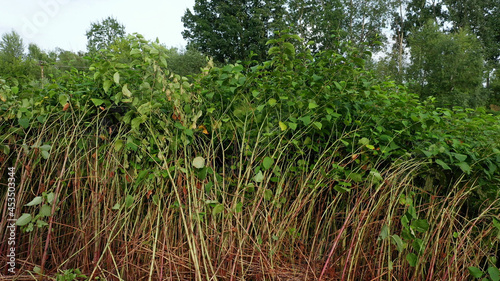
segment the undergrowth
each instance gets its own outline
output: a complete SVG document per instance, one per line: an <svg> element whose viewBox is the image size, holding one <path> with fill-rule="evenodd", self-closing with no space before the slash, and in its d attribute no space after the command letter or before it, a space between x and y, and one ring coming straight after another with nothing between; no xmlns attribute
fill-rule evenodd
<svg viewBox="0 0 500 281"><path fill-rule="evenodd" d="M1 156L0 174L5 175L15 166L18 237L17 242L17 277L4 274L2 278L41 277L57 280L95 279L114 280L464 280L479 276L497 280L498 237L500 228L498 193L500 155L498 149L498 118L482 110L434 108L431 100L421 102L402 87L391 82L377 81L364 67L364 55L346 46L339 46L340 52L327 52L314 55L296 50L290 42L299 38L282 33L280 38L270 42L270 60L262 63L248 62L216 68L210 64L193 82L167 71L162 47L137 35L128 38L128 43L97 58L91 68L94 74L74 73L42 89L4 85L3 91L11 96L1 108ZM6 221L1 220L0 235L7 238ZM1 192L2 202L6 202L7 192ZM6 239L2 239L2 253L7 246ZM8 217L5 204L2 217ZM3 261L0 270L7 270Z"/></svg>

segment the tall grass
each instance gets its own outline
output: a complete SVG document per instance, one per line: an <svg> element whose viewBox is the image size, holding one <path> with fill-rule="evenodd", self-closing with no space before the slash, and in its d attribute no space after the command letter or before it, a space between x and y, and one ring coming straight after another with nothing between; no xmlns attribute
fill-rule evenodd
<svg viewBox="0 0 500 281"><path fill-rule="evenodd" d="M33 129L25 134L12 133L10 142L16 144L21 137L25 146L16 146L12 153L4 158L0 170L3 176L11 164L17 168L17 212L36 215L41 207L22 207L42 192L54 192L56 200L49 217L41 218L48 224L23 233L18 229L17 276L6 276L4 255L0 266L3 280L46 278L53 280L67 269L78 269L90 279L101 278L108 280L468 280L468 266L480 266L493 255L497 246L496 231L488 225L498 211L493 205L484 207L479 215L472 217L467 213L466 203L475 187L475 181L457 181L449 194L440 194L438 185L429 189L421 179L428 169L427 163L406 159L389 164L381 162L377 169L381 176L358 182L341 177L338 171L345 167L353 167L361 172L367 169L356 161L365 152L360 149L351 155L341 153L341 140L352 137L354 131L339 133L318 152L303 151L293 143L301 138L303 132L269 138L264 127L255 132L246 129L253 119L229 120L227 124L245 124L228 140L221 129L196 137L188 146L173 146L186 141L181 134L172 133L167 137L150 126L145 128L154 138L154 143L141 143L134 152L134 145L127 144L128 132L121 130L111 138L108 128L102 127L102 115L87 121L84 113L54 116L37 129ZM412 250L411 241L402 239L402 245L397 244L404 227L402 217L413 207L418 218L428 222L429 229L416 234L423 243L414 267L405 259ZM2 221L0 229L2 253L7 247L6 222ZM36 146L51 144L50 158L44 159ZM196 155L206 159L205 169L195 168L191 163ZM350 191L340 192L334 188L341 182L351 183ZM261 168L264 156L275 159L270 169ZM6 194L1 188L1 199L4 203ZM7 217L4 205L1 218Z"/></svg>

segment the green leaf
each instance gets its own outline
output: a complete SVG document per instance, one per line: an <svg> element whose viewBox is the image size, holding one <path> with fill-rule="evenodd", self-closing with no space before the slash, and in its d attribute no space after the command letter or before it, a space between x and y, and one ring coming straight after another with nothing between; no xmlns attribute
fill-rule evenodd
<svg viewBox="0 0 500 281"><path fill-rule="evenodd" d="M336 185L335 184L334 189L337 191L341 193L349 192L352 190L348 187L351 186L351 183L342 182L338 182L340 183Z"/></svg>
<svg viewBox="0 0 500 281"><path fill-rule="evenodd" d="M285 42L284 41L283 46L288 53L289 55L293 55L295 53L295 49L293 45L289 42Z"/></svg>
<svg viewBox="0 0 500 281"><path fill-rule="evenodd" d="M104 100L100 99L91 98L91 100L94 104L95 106L99 106L104 103Z"/></svg>
<svg viewBox="0 0 500 281"><path fill-rule="evenodd" d="M271 47L268 51L268 54L271 55L275 54L280 52L280 49L278 47L274 46L275 47Z"/></svg>
<svg viewBox="0 0 500 281"><path fill-rule="evenodd" d="M318 106L315 101L313 101L313 100L309 102L308 107L309 109L313 109L318 107Z"/></svg>
<svg viewBox="0 0 500 281"><path fill-rule="evenodd" d="M314 121L313 126L319 130L323 129L322 128L322 123L320 122L315 122Z"/></svg>
<svg viewBox="0 0 500 281"><path fill-rule="evenodd" d="M125 206L128 208L132 206L134 202L134 197L131 195L127 195L125 199Z"/></svg>
<svg viewBox="0 0 500 281"><path fill-rule="evenodd" d="M42 201L42 197L40 196L38 196L36 197L28 203L23 206L32 206L39 205Z"/></svg>
<svg viewBox="0 0 500 281"><path fill-rule="evenodd" d="M393 235L392 234L391 239L393 243L394 244L395 244L398 251L401 252L404 250L404 244L400 237L397 235Z"/></svg>
<svg viewBox="0 0 500 281"><path fill-rule="evenodd" d="M112 83L112 81L110 80L106 80L105 82L104 80L103 87L103 88L106 94L108 92L110 87L111 87Z"/></svg>
<svg viewBox="0 0 500 281"><path fill-rule="evenodd" d="M59 103L64 106L67 102L68 104L69 99L68 95L64 94L60 94L58 98Z"/></svg>
<svg viewBox="0 0 500 281"><path fill-rule="evenodd" d="M19 92L19 88L16 86L12 87L11 88L12 95L13 93L14 95L18 93Z"/></svg>
<svg viewBox="0 0 500 281"><path fill-rule="evenodd" d="M415 267L417 263L418 259L417 255L413 253L409 253L408 255L407 253L406 259L410 265L410 266Z"/></svg>
<svg viewBox="0 0 500 281"><path fill-rule="evenodd" d="M25 129L27 129L30 125L30 120L27 118L20 118L22 119L18 119L18 124L24 128Z"/></svg>
<svg viewBox="0 0 500 281"><path fill-rule="evenodd" d="M414 249L417 253L422 254L425 247L423 246L424 242L421 239L417 238L412 242L413 249Z"/></svg>
<svg viewBox="0 0 500 281"><path fill-rule="evenodd" d="M276 99L272 98L268 100L268 104L271 106L272 106L276 105L277 101Z"/></svg>
<svg viewBox="0 0 500 281"><path fill-rule="evenodd" d="M242 208L243 204L242 202L238 202L236 205L235 211L238 213L241 213L242 212Z"/></svg>
<svg viewBox="0 0 500 281"><path fill-rule="evenodd" d="M468 156L463 154L455 153L454 152L454 156L458 161L463 162L467 159Z"/></svg>
<svg viewBox="0 0 500 281"><path fill-rule="evenodd" d="M36 222L37 227L40 228L44 226L48 226L48 222L47 224L45 221L38 219Z"/></svg>
<svg viewBox="0 0 500 281"><path fill-rule="evenodd" d="M451 169L446 163L439 159L436 159L435 162L440 165L443 169L447 170L451 170Z"/></svg>
<svg viewBox="0 0 500 281"><path fill-rule="evenodd" d="M484 273L479 269L476 267L471 267L473 266L469 267L468 268L469 272L472 276L476 278L480 278L482 277Z"/></svg>
<svg viewBox="0 0 500 281"><path fill-rule="evenodd" d="M500 273L499 269L493 266L489 266L487 270L490 277L492 281L500 281Z"/></svg>
<svg viewBox="0 0 500 281"><path fill-rule="evenodd" d="M31 222L32 218L31 214L24 213L22 216L17 219L16 224L18 226L23 226Z"/></svg>
<svg viewBox="0 0 500 281"><path fill-rule="evenodd" d="M154 204L158 206L160 202L159 196L156 194L154 196L153 194L152 200Z"/></svg>
<svg viewBox="0 0 500 281"><path fill-rule="evenodd" d="M471 173L471 169L469 165L465 162L461 162L457 164L456 165L460 167L461 170L467 174L470 174Z"/></svg>
<svg viewBox="0 0 500 281"><path fill-rule="evenodd" d="M0 147L2 147L2 150L4 154L9 155L10 151L10 147L7 145L1 145L0 143Z"/></svg>
<svg viewBox="0 0 500 281"><path fill-rule="evenodd" d="M141 117L138 117L134 118L131 122L131 126L133 130L137 130L139 127L141 123L142 125L143 121Z"/></svg>
<svg viewBox="0 0 500 281"><path fill-rule="evenodd" d="M361 182L363 179L363 175L358 173L351 173L347 176L351 179L356 182Z"/></svg>
<svg viewBox="0 0 500 281"><path fill-rule="evenodd" d="M51 193L47 194L47 203L52 204L53 204L54 198L55 200L55 196L54 192L49 192Z"/></svg>
<svg viewBox="0 0 500 281"><path fill-rule="evenodd" d="M212 213L213 217L214 216L223 212L224 210L224 205L222 204L218 204L213 208Z"/></svg>
<svg viewBox="0 0 500 281"><path fill-rule="evenodd" d="M265 157L263 160L263 166L264 170L268 170L274 163L274 160L273 159L269 157Z"/></svg>
<svg viewBox="0 0 500 281"><path fill-rule="evenodd" d="M270 201L272 198L273 194L271 190L270 189L266 189L264 192L264 199L268 201Z"/></svg>
<svg viewBox="0 0 500 281"><path fill-rule="evenodd" d="M500 220L496 218L493 218L493 224L497 229L498 230L500 231Z"/></svg>
<svg viewBox="0 0 500 281"><path fill-rule="evenodd" d="M389 228L387 225L383 225L381 231L379 235L378 240L385 240L390 235Z"/></svg>
<svg viewBox="0 0 500 281"><path fill-rule="evenodd" d="M297 124L292 122L288 122L288 125L292 130L296 130L297 126Z"/></svg>
<svg viewBox="0 0 500 281"><path fill-rule="evenodd" d="M311 119L311 117L308 115L303 117L297 118L303 122L306 127L309 123L310 125Z"/></svg>
<svg viewBox="0 0 500 281"><path fill-rule="evenodd" d="M420 219L412 221L411 226L414 230L416 230L420 232L424 232L428 230L429 226L427 220L423 219Z"/></svg>
<svg viewBox="0 0 500 281"><path fill-rule="evenodd" d="M119 72L115 72L114 76L113 74L113 79L116 84L119 84L120 79L120 75Z"/></svg>
<svg viewBox="0 0 500 281"><path fill-rule="evenodd" d="M47 217L51 215L51 208L52 210L51 206L50 206L46 204L42 205L42 206L40 210L40 215L43 217Z"/></svg>
<svg viewBox="0 0 500 281"><path fill-rule="evenodd" d="M123 95L129 98L132 97L132 93L128 88L128 84L126 84L122 87L122 91Z"/></svg>
<svg viewBox="0 0 500 281"><path fill-rule="evenodd" d="M138 48L134 48L130 51L130 55L132 55L141 54L141 50L137 49Z"/></svg>
<svg viewBox="0 0 500 281"><path fill-rule="evenodd" d="M198 156L193 159L192 165L196 168L200 169L204 167L205 167L205 159L202 157Z"/></svg>
<svg viewBox="0 0 500 281"><path fill-rule="evenodd" d="M116 152L120 151L123 146L124 145L123 140L119 139L115 141L114 145L114 149Z"/></svg>
<svg viewBox="0 0 500 281"><path fill-rule="evenodd" d="M151 112L151 107L152 109L151 102L146 102L137 108L137 112L138 112L143 115L149 115Z"/></svg>
<svg viewBox="0 0 500 281"><path fill-rule="evenodd" d="M264 180L264 176L262 172L260 170L254 177L254 181L258 183L262 182Z"/></svg>
<svg viewBox="0 0 500 281"><path fill-rule="evenodd" d="M120 208L120 204L119 203L115 203L117 204L113 205L112 210L119 210Z"/></svg>
<svg viewBox="0 0 500 281"><path fill-rule="evenodd" d="M242 65L236 64L232 70L232 72L236 72L235 73L243 71L243 69L244 69Z"/></svg>
<svg viewBox="0 0 500 281"><path fill-rule="evenodd" d="M369 140L369 139L364 137L362 138L357 142L361 145L368 145L370 141Z"/></svg>
<svg viewBox="0 0 500 281"><path fill-rule="evenodd" d="M343 90L342 86L337 82L335 80L334 83L337 89L341 91Z"/></svg>
<svg viewBox="0 0 500 281"><path fill-rule="evenodd" d="M44 150L43 151L42 149L41 154L44 159L48 159L50 155L48 151Z"/></svg>
<svg viewBox="0 0 500 281"><path fill-rule="evenodd" d="M51 145L42 145L41 147L40 145L40 149L44 151L50 151L51 149Z"/></svg>

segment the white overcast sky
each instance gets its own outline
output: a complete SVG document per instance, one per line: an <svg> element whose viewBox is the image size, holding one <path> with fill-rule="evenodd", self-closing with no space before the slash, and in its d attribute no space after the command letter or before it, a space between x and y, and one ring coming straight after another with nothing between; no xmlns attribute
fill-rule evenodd
<svg viewBox="0 0 500 281"><path fill-rule="evenodd" d="M159 41L169 47L184 47L186 43L181 34L183 27L181 19L187 8L192 9L195 0L63 0L0 0L0 36L13 30L20 34L26 46L30 43L35 43L41 48L47 51L53 50L57 47L74 52L86 50L86 38L85 34L92 22L100 21L111 15L124 25L127 33L139 33L152 41L158 37Z"/></svg>

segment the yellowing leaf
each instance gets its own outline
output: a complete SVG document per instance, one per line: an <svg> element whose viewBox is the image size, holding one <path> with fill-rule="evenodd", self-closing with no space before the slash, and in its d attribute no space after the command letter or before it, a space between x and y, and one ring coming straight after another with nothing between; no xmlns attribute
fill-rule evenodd
<svg viewBox="0 0 500 281"><path fill-rule="evenodd" d="M209 133L207 129L204 125L200 125L199 124L198 129L201 129L203 134L207 134L208 135Z"/></svg>
<svg viewBox="0 0 500 281"><path fill-rule="evenodd" d="M280 121L279 124L279 128L280 126L281 131L285 131L288 127L286 124Z"/></svg>

